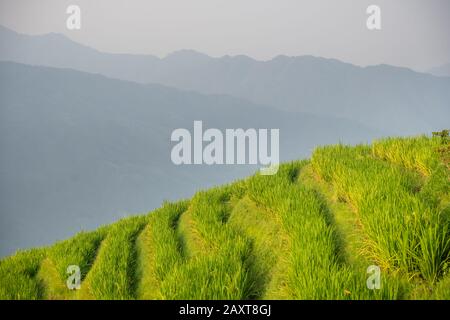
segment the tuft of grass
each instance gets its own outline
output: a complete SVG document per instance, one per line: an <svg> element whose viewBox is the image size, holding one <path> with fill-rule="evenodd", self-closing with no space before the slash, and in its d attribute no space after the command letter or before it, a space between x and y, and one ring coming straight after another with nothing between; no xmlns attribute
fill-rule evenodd
<svg viewBox="0 0 450 320"><path fill-rule="evenodd" d="M393 137L387 138L373 142L371 150L373 155L381 159L386 160L392 163L400 164L406 168L415 170L426 176L430 176L432 172L437 166L439 161L438 157L437 150L441 145L440 139L436 138L430 138L424 135L419 137L397 138Z"/></svg>
<svg viewBox="0 0 450 320"><path fill-rule="evenodd" d="M108 227L102 227L92 232L81 232L70 239L58 242L47 250L47 255L42 264L38 276L42 281L45 288L45 297L48 299L72 299L76 298L76 291L68 290L66 282L68 277L67 268L71 265L75 265L80 268L81 276L81 280L83 281L91 267L96 257L97 252L101 242L105 237L108 231Z"/></svg>
<svg viewBox="0 0 450 320"><path fill-rule="evenodd" d="M411 156L408 151L400 153L397 140L386 140L386 146L380 141L373 150L368 146L347 147L342 145L320 148L315 151L312 158L312 165L321 178L333 185L338 198L352 206L359 217L364 231L368 238L367 250L382 266L392 269L399 269L413 276L421 276L432 284L441 276L445 262L449 259L450 241L448 219L436 205L427 201L418 191L422 186L417 174L391 163L398 163L426 174L432 177L434 161L430 160L430 145L425 143L423 138L419 138L416 146L412 140L406 140L407 150L413 149L415 156ZM377 156L390 161L388 162L374 159L372 153ZM415 155L424 149L424 155Z"/></svg>
<svg viewBox="0 0 450 320"><path fill-rule="evenodd" d="M31 249L33 250L20 251L13 255L2 260L0 264L0 277L1 281L0 290L0 300L34 300L42 298L43 294L42 286L36 276L38 272L40 264L45 255L45 249Z"/></svg>
<svg viewBox="0 0 450 320"><path fill-rule="evenodd" d="M102 227L92 232L80 232L72 238L57 243L48 249L48 258L52 260L62 281L65 281L67 277L67 267L70 265L78 265L80 268L82 281L85 278L93 263L97 253L97 251L101 243L108 233L108 227Z"/></svg>
<svg viewBox="0 0 450 320"><path fill-rule="evenodd" d="M286 297L286 293L284 290L286 263L285 257L289 254L289 240L283 229L281 222L276 214L256 205L247 195L237 201L231 213L228 223L251 241L251 252L248 259L249 267L252 271L254 280L253 287L253 297L260 299L272 299Z"/></svg>
<svg viewBox="0 0 450 320"><path fill-rule="evenodd" d="M420 191L420 195L424 201L434 206L444 208L448 206L450 198L450 171L446 161L446 152L449 147L449 142L439 137L429 138L425 136L402 138L388 138L373 142L372 148L372 154L376 157L387 161L421 173L425 178Z"/></svg>
<svg viewBox="0 0 450 320"><path fill-rule="evenodd" d="M356 273L339 259L337 237L335 227L330 223L326 205L316 191L309 187L301 185L298 181L299 172L309 163L306 161L289 163L280 167L276 177L269 177L257 175L249 180L249 194L254 200L277 213L281 220L285 231L289 238L290 250L288 261L287 277L285 285L291 299L355 299L386 298L390 296L395 296L395 288L385 286L382 291L370 291L366 289L365 273Z"/></svg>
<svg viewBox="0 0 450 320"><path fill-rule="evenodd" d="M248 281L247 271L241 257L223 252L212 255L202 255L188 261L182 266L178 268L174 268L162 284L162 288L163 298L171 300L184 299L189 300L193 299L198 300L224 300L247 299L249 295L246 284Z"/></svg>
<svg viewBox="0 0 450 320"><path fill-rule="evenodd" d="M182 263L183 259L182 248L176 232L176 228L181 215L188 207L188 201L183 201L174 204L166 203L159 209L149 214L149 220L147 225L139 237L137 242L138 250L138 275L139 283L137 296L141 299L162 299L161 288L161 283L171 271Z"/></svg>
<svg viewBox="0 0 450 320"><path fill-rule="evenodd" d="M82 286L80 293L80 298L93 298L103 300L120 300L135 299L136 289L138 282L136 278L136 268L137 258L135 242L138 235L145 225L148 219L148 216L138 216L123 219L111 226L106 237L101 245L96 259Z"/></svg>
<svg viewBox="0 0 450 320"><path fill-rule="evenodd" d="M191 201L189 211L195 232L205 246L202 250L192 249L197 253L177 268L173 269L162 284L161 291L165 299L245 299L251 295L251 283L247 261L250 251L250 243L248 239L241 235L233 228L227 224L230 209L230 186L217 188L204 192L197 193ZM186 246L195 247L196 243Z"/></svg>

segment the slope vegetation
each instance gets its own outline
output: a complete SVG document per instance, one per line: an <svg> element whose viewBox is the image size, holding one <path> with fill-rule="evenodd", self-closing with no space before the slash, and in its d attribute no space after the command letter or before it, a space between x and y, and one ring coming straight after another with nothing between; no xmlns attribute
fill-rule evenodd
<svg viewBox="0 0 450 320"><path fill-rule="evenodd" d="M191 199L173 203L164 203L161 208L146 215L127 218L89 233L83 233L49 247L20 252L0 262L0 298L5 299L450 299L450 230L448 139L422 136L411 138L390 138L354 147L338 145L317 148L311 159L283 164L275 176L256 175L225 186L199 192ZM66 286L68 265L79 265L81 272L81 289L69 290ZM368 266L377 266L381 269L380 288L368 289Z"/></svg>

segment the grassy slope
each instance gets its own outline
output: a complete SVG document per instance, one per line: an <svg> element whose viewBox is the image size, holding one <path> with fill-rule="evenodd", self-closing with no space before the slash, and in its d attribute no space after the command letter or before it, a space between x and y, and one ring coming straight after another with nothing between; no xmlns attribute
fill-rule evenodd
<svg viewBox="0 0 450 320"><path fill-rule="evenodd" d="M89 233L81 233L71 239L59 242L52 247L25 251L0 261L0 299L303 299L418 299L425 298L450 299L450 245L449 172L440 138L387 138L368 146L349 147L340 145L318 148L310 160L284 164L275 176L255 176L226 186L197 193L191 200L165 204L159 209L147 215L129 218ZM80 290L71 291L66 288L66 270L69 265L80 265L82 282ZM382 272L381 290L369 290L366 286L368 265L379 265Z"/></svg>

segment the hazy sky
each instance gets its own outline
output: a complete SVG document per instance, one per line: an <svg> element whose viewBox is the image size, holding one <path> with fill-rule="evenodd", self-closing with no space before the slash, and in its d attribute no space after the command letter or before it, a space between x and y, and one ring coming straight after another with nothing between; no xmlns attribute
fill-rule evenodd
<svg viewBox="0 0 450 320"><path fill-rule="evenodd" d="M360 65L385 63L425 70L434 66L450 62L450 0L249 0L0 0L0 24L22 33L37 34L52 32L62 33L76 41L107 52L140 53L162 56L179 49L193 49L214 56L245 54L258 59L269 59L279 54L292 55L312 55L335 58ZM371 3L381 6L382 31L369 31L366 27L366 9ZM66 29L66 7L71 4L80 5L82 16L82 30L72 31Z"/></svg>

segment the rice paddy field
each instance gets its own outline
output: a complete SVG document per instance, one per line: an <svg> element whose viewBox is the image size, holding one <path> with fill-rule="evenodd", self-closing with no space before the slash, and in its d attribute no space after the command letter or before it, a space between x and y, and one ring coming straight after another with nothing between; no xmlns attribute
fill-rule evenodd
<svg viewBox="0 0 450 320"><path fill-rule="evenodd" d="M422 136L407 138L386 138L369 145L348 146L336 145L317 148L310 159L283 164L275 176L256 175L221 187L199 192L192 199L163 204L161 208L147 214L127 218L92 232L84 232L48 247L22 251L0 261L0 299L339 299L450 299L450 198L449 143L447 138ZM81 273L80 290L69 290L66 284L68 265L78 265ZM369 285L372 267L379 268L379 283L374 287Z"/></svg>

